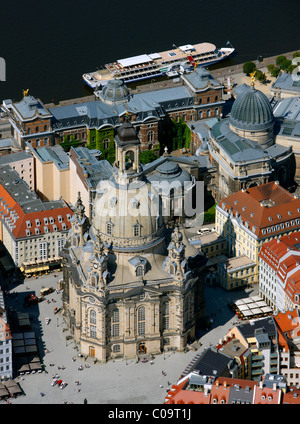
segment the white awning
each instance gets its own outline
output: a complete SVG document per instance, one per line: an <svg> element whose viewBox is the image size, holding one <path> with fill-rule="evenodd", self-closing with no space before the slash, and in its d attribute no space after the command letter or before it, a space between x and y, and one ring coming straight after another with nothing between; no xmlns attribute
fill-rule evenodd
<svg viewBox="0 0 300 424"><path fill-rule="evenodd" d="M151 57L145 54L141 55L140 55L132 57L119 60L118 59L118 63L123 67L126 67L138 65L143 63L147 63L152 61Z"/></svg>

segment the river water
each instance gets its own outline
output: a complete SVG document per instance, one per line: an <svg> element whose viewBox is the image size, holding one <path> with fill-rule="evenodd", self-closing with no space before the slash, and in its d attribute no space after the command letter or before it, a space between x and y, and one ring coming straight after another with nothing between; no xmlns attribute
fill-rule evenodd
<svg viewBox="0 0 300 424"><path fill-rule="evenodd" d="M0 56L6 60L6 81L0 81L0 101L10 98L16 101L22 99L22 90L28 88L31 94L41 99L45 103L92 94L83 83L81 77L83 73L94 71L103 64L119 59L146 53L152 53L170 49L173 45L194 44L205 41L214 43L218 47L225 47L227 40L236 48L236 55L224 62L222 66L242 63L248 60L254 60L260 55L265 57L300 49L299 23L300 11L300 4L298 0L254 0L250 1L234 0L216 0L212 1L196 0L138 0L122 1L100 0L59 0L43 1L29 0L25 2L20 0L8 1L1 0L0 11L0 27L1 33Z"/></svg>

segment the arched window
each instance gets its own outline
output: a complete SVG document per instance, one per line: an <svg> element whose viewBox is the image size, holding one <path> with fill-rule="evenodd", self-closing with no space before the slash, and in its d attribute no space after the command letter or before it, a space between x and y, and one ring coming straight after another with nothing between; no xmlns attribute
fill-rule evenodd
<svg viewBox="0 0 300 424"><path fill-rule="evenodd" d="M137 220L136 222L133 226L134 233L134 237L140 237L141 235L141 226L138 222Z"/></svg>
<svg viewBox="0 0 300 424"><path fill-rule="evenodd" d="M97 274L93 274L92 276L91 274L91 285L92 287L96 287L97 285L98 280L98 276Z"/></svg>
<svg viewBox="0 0 300 424"><path fill-rule="evenodd" d="M215 96L215 102L218 102L219 99L218 96Z"/></svg>
<svg viewBox="0 0 300 424"><path fill-rule="evenodd" d="M120 352L121 348L120 350L120 345L113 345L113 352L115 353Z"/></svg>
<svg viewBox="0 0 300 424"><path fill-rule="evenodd" d="M148 143L149 142L153 142L154 140L154 132L155 131L152 130L148 131L147 136Z"/></svg>
<svg viewBox="0 0 300 424"><path fill-rule="evenodd" d="M96 314L95 310L91 310L89 315L90 327L90 337L92 338L96 338Z"/></svg>
<svg viewBox="0 0 300 424"><path fill-rule="evenodd" d="M107 233L108 235L112 235L112 230L113 226L112 222L107 222Z"/></svg>
<svg viewBox="0 0 300 424"><path fill-rule="evenodd" d="M115 308L112 313L112 336L114 337L118 337L119 335L119 309L117 308Z"/></svg>
<svg viewBox="0 0 300 424"><path fill-rule="evenodd" d="M138 335L145 335L145 308L144 306L140 306L138 309L137 313Z"/></svg>
<svg viewBox="0 0 300 424"><path fill-rule="evenodd" d="M162 303L162 329L165 330L169 329L169 302L167 301Z"/></svg>
<svg viewBox="0 0 300 424"><path fill-rule="evenodd" d="M110 140L111 139L108 138L104 139L103 144L104 142L104 149L108 149Z"/></svg>
<svg viewBox="0 0 300 424"><path fill-rule="evenodd" d="M46 132L48 128L47 129L47 125L44 125L44 132Z"/></svg>
<svg viewBox="0 0 300 424"><path fill-rule="evenodd" d="M176 270L176 268L174 264L172 264L174 263L170 264L170 274L174 275Z"/></svg>
<svg viewBox="0 0 300 424"><path fill-rule="evenodd" d="M90 313L90 324L96 324L96 312L95 310L91 310Z"/></svg>
<svg viewBox="0 0 300 424"><path fill-rule="evenodd" d="M143 276L144 273L143 266L139 265L138 267L137 265L136 272L136 276Z"/></svg>
<svg viewBox="0 0 300 424"><path fill-rule="evenodd" d="M30 134L31 133L31 129L29 127L27 130L27 134Z"/></svg>

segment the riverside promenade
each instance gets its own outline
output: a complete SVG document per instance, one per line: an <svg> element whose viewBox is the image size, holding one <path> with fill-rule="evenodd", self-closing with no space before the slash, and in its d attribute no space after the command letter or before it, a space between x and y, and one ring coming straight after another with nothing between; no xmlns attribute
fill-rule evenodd
<svg viewBox="0 0 300 424"><path fill-rule="evenodd" d="M172 79L165 79L157 81L153 79L134 88L129 87L132 94L169 88L183 85L183 81L179 78L174 78ZM238 76L238 80L241 80L245 75L243 72L243 67L244 63L241 64L224 66L216 69L208 69L212 76L222 83L225 77L232 76ZM276 58L281 55L286 56L288 60L293 60L293 53L300 50L300 45L298 50L286 53L282 53L274 56L264 58L261 62L257 62L257 58L252 60L260 71L266 72L268 64L276 64ZM66 105L82 103L98 99L92 94L88 96L60 101L58 105L51 103L44 106L48 107L62 106ZM226 60L223 64L226 65Z"/></svg>

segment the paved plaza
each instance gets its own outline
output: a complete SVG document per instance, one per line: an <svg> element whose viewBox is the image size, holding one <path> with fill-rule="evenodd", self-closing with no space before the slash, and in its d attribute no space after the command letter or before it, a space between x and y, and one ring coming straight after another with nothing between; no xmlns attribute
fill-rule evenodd
<svg viewBox="0 0 300 424"><path fill-rule="evenodd" d="M61 308L61 293L55 292L47 296L51 303L44 301L31 308L23 308L23 297L30 292L35 292L38 296L42 286L56 288L62 273L41 276L37 279L31 278L10 291L18 293L17 297L11 297L6 300L6 307L13 306L19 311L28 312L32 318L31 322L32 328L38 338L38 345L41 358L45 365L46 372L25 375L16 378L26 395L12 400L12 404L56 404L65 403L83 404L85 399L92 404L163 404L167 388L176 383L183 371L195 355L211 345L216 345L236 320L232 311L228 306L228 302L240 298L257 294L257 288L230 292L225 292L222 288L206 287L207 316L213 319L212 328L199 334L202 346L196 351L191 350L186 353L167 353L155 356L153 365L149 362L143 363L132 360L110 361L106 364L94 363L91 357L85 360L78 356L78 351L72 339L67 340L70 335L63 318L60 314L54 314L54 307ZM51 386L52 376L56 372L67 385L63 390L55 386ZM51 318L48 325L45 321L46 317ZM83 365L83 370L78 370L79 365ZM66 369L59 369L62 365ZM80 385L75 384L78 380ZM166 373L165 377L162 372Z"/></svg>

